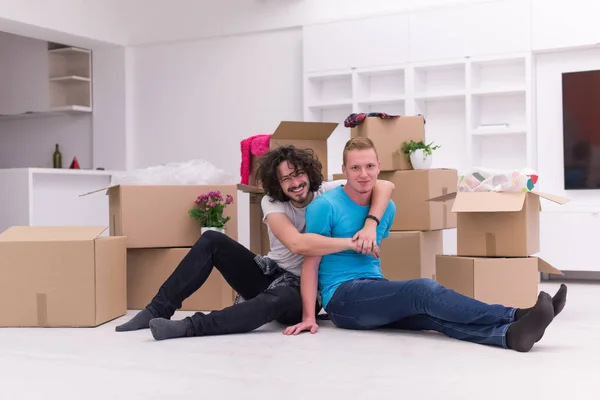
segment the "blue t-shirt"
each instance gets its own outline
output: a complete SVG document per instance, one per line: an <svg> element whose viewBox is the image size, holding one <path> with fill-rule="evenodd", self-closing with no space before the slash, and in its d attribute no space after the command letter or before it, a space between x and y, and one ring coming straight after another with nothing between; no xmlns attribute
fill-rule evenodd
<svg viewBox="0 0 600 400"><path fill-rule="evenodd" d="M306 210L306 233L312 233L335 238L349 238L362 229L371 206L361 206L355 203L340 186L323 194L311 202ZM358 253L352 250L322 256L318 277L323 306L327 305L335 291L342 283L361 278L383 278L379 260L371 256ZM389 236L390 227L394 219L396 206L391 200L376 230L377 234L377 244L381 246L381 240Z"/></svg>

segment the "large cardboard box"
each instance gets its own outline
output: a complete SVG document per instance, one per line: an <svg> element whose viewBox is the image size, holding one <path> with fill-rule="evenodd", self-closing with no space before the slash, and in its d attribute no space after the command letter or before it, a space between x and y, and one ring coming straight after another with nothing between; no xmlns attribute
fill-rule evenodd
<svg viewBox="0 0 600 400"><path fill-rule="evenodd" d="M17 226L10 228L0 235L0 302L3 306L0 315L0 327L94 327L126 314L126 241L124 237L99 237L108 227L95 227L89 226L67 227Z"/></svg>
<svg viewBox="0 0 600 400"><path fill-rule="evenodd" d="M401 150L403 142L413 140L417 142L425 140L425 119L421 116L404 116L394 119L383 119L379 117L368 117L361 123L355 127L351 128L351 137L366 137L372 140L378 153L382 171L409 170L413 169L409 159Z"/></svg>
<svg viewBox="0 0 600 400"><path fill-rule="evenodd" d="M435 279L436 256L443 253L443 231L430 231L428 232L390 232L389 238L383 239L381 244L380 255L381 268L384 275L387 279L394 280L407 280L421 278L426 278Z"/></svg>
<svg viewBox="0 0 600 400"><path fill-rule="evenodd" d="M453 199L452 213L457 215L457 254L461 256L488 257L526 257L540 252L540 196L558 204L565 204L568 199L553 195L535 192L518 193L514 192L460 192L452 196L441 197L437 199Z"/></svg>
<svg viewBox="0 0 600 400"><path fill-rule="evenodd" d="M172 273L190 250L190 248L174 248L170 249L127 249L127 305L129 309L139 310L144 309L157 293L160 287ZM208 279L201 288L184 301L181 310L188 311L210 311L222 309L233 304L235 293L216 268L214 268Z"/></svg>
<svg viewBox="0 0 600 400"><path fill-rule="evenodd" d="M109 197L110 231L110 236L127 236L127 248L155 248L192 247L200 237L201 229L198 223L189 216L188 211L195 207L195 201L199 195L212 191L220 191L224 197L227 193L233 197L234 203L230 206L225 208L224 215L232 218L225 226L225 233L234 240L238 240L238 224L237 191L236 185L118 185L106 189Z"/></svg>
<svg viewBox="0 0 600 400"><path fill-rule="evenodd" d="M249 193L249 215L250 237L250 249L254 254L267 255L270 250L270 242L267 225L263 221L263 214L261 204L262 199L265 194L261 188L239 184L238 189L245 193Z"/></svg>
<svg viewBox="0 0 600 400"><path fill-rule="evenodd" d="M428 200L434 197L456 192L458 181L458 172L453 169L432 169L428 170L418 170L387 172L380 172L379 179L392 181L396 186L392 198L396 206L396 214L391 229L393 231L424 231L456 228L457 224L456 215L451 212L452 201L442 202L432 202Z"/></svg>
<svg viewBox="0 0 600 400"><path fill-rule="evenodd" d="M328 152L327 141L338 125L338 123L320 122L304 122L282 121L270 138L269 147L271 150L285 145L292 145L302 149L312 149L322 165L322 173L326 180L328 176L328 161L327 156ZM251 156L251 177L249 181L249 186L261 186L260 182L256 177L256 169L258 161L257 157Z"/></svg>
<svg viewBox="0 0 600 400"><path fill-rule="evenodd" d="M511 307L524 308L534 306L538 295L539 272L561 275L563 273L540 258L535 257L513 258L478 258L438 255L436 262L436 280L445 287L464 295L489 304L500 304Z"/></svg>

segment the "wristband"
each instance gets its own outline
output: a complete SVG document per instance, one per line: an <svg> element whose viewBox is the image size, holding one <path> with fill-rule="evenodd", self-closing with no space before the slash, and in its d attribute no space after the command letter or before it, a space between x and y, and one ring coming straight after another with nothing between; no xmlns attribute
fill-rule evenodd
<svg viewBox="0 0 600 400"><path fill-rule="evenodd" d="M375 221L376 221L378 227L380 223L380 222L378 218L373 215L368 215L367 214L366 219L370 219L369 218L374 220Z"/></svg>

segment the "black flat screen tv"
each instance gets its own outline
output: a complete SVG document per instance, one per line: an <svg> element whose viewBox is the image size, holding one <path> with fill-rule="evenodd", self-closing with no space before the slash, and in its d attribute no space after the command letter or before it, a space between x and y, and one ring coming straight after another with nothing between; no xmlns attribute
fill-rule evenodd
<svg viewBox="0 0 600 400"><path fill-rule="evenodd" d="M562 73L563 137L564 185L565 190L600 189L600 70ZM543 140L543 135L539 135L538 140Z"/></svg>

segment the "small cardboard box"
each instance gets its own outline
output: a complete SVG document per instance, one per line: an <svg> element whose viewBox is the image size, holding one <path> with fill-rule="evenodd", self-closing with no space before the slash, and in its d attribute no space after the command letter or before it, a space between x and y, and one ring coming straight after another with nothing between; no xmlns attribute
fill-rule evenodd
<svg viewBox="0 0 600 400"><path fill-rule="evenodd" d="M403 142L413 140L417 142L425 140L425 119L421 116L404 116L394 119L383 119L379 117L368 117L361 123L355 127L351 128L351 137L366 137L372 140L377 150L381 165L381 171L409 170L413 169L408 157L401 152Z"/></svg>
<svg viewBox="0 0 600 400"><path fill-rule="evenodd" d="M108 227L79 226L71 227L16 226L10 228L0 235L0 302L3 306L0 315L0 327L94 327L126 314L126 239L122 237L99 237Z"/></svg>
<svg viewBox="0 0 600 400"><path fill-rule="evenodd" d="M563 273L540 258L535 257L513 258L477 258L454 256L438 255L436 261L436 280L445 287L464 295L489 304L500 304L511 307L524 308L533 306L536 302L538 294L539 272L561 275Z"/></svg>
<svg viewBox="0 0 600 400"><path fill-rule="evenodd" d="M428 170L418 170L387 172L380 172L379 179L391 181L396 185L392 198L396 206L396 214L391 229L393 231L426 231L456 228L457 224L456 215L451 212L451 202L429 202L430 198L456 192L458 181L458 172L453 169L432 169Z"/></svg>
<svg viewBox="0 0 600 400"><path fill-rule="evenodd" d="M301 149L312 149L322 165L322 173L326 180L328 176L328 161L327 157L328 151L327 143L328 139L337 127L339 123L303 122L282 121L270 138L269 148L272 150L285 145L293 145ZM250 186L260 186L260 182L256 177L256 171L257 157L251 157L251 171Z"/></svg>
<svg viewBox="0 0 600 400"><path fill-rule="evenodd" d="M454 195L444 196L434 200L446 199L453 199L452 213L457 215L457 254L461 256L486 257L526 257L540 252L540 197L559 204L567 203L568 199L553 195L535 192L460 192Z"/></svg>
<svg viewBox="0 0 600 400"><path fill-rule="evenodd" d="M174 248L170 249L127 249L127 305L128 309L140 310L146 307L157 293L161 286L173 272L191 248ZM184 301L181 310L186 311L207 311L220 310L233 304L235 293L215 267L201 288Z"/></svg>
<svg viewBox="0 0 600 400"><path fill-rule="evenodd" d="M436 256L443 253L443 231L430 231L428 232L390 232L389 237L383 240L381 244L380 258L382 271L386 278L392 280L407 280L419 278L426 278L435 279Z"/></svg>
<svg viewBox="0 0 600 400"><path fill-rule="evenodd" d="M245 193L249 193L249 214L250 236L250 249L254 254L261 255L267 255L270 249L270 243L267 225L263 221L263 214L261 205L261 201L265 194L264 193L261 188L254 187L247 185L238 184L238 189Z"/></svg>
<svg viewBox="0 0 600 400"><path fill-rule="evenodd" d="M199 238L201 231L200 225L189 216L188 211L196 206L194 202L200 194L219 190L224 197L228 194L233 197L234 203L230 206L225 208L224 215L232 218L225 226L225 233L234 240L238 240L237 185L117 185L94 192L105 190L109 197L110 231L110 236L127 236L127 248L155 248L192 247Z"/></svg>

